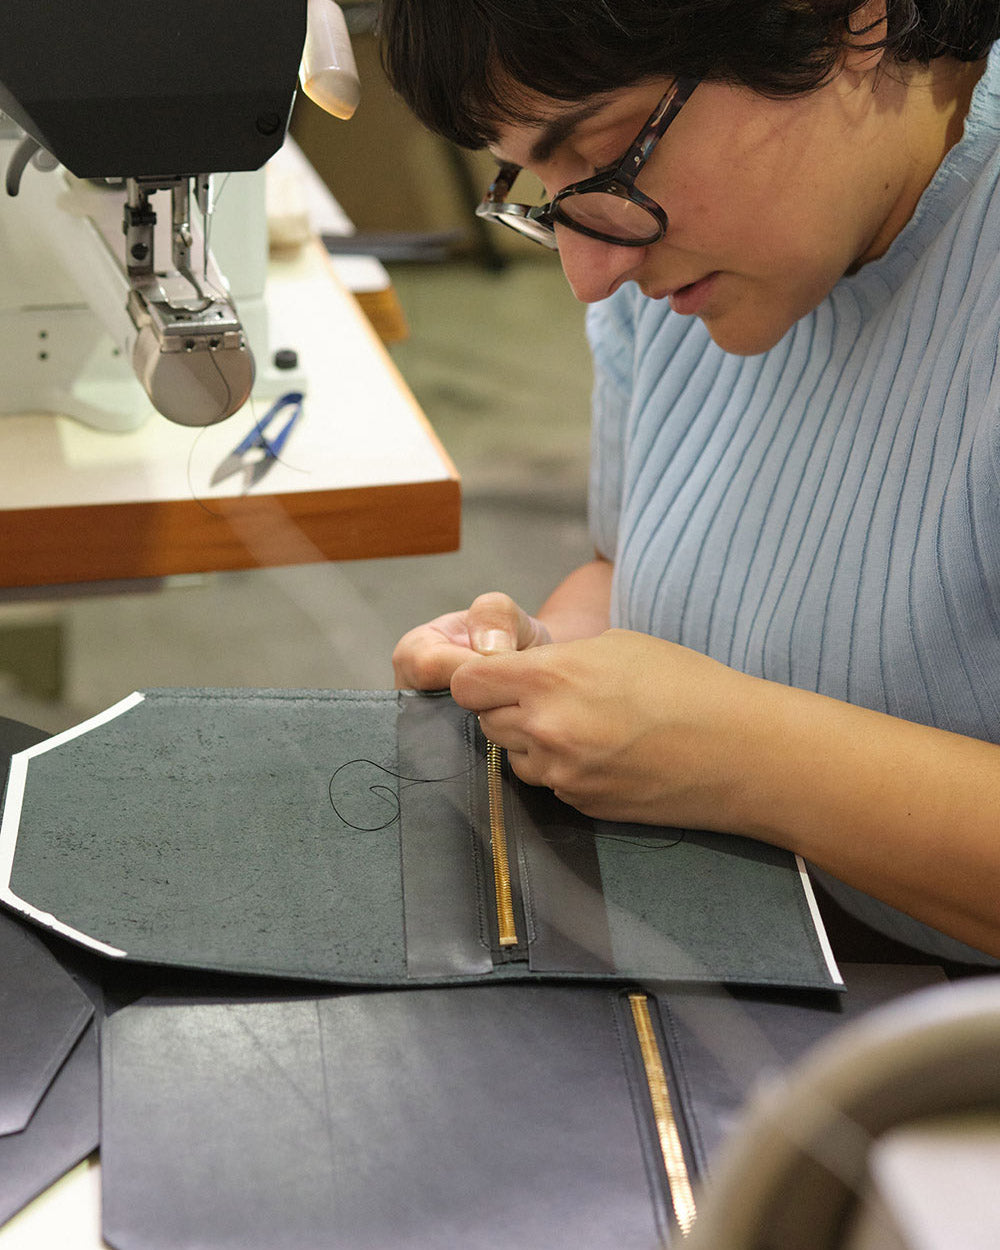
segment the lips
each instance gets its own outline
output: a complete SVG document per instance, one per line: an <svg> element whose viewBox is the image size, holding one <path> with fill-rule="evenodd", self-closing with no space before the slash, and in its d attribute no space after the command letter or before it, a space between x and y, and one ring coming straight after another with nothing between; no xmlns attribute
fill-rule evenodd
<svg viewBox="0 0 1000 1250"><path fill-rule="evenodd" d="M704 307L713 292L719 275L718 271L713 271L704 277L667 293L672 310L682 315L696 316Z"/></svg>

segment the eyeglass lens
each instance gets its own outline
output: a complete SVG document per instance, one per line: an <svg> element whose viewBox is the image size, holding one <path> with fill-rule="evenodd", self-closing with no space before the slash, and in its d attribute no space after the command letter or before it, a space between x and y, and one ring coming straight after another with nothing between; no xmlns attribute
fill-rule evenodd
<svg viewBox="0 0 1000 1250"><path fill-rule="evenodd" d="M660 233L659 223L652 213L636 202L607 192L585 192L568 195L557 204L556 217L590 232L629 241L638 241L658 237Z"/></svg>

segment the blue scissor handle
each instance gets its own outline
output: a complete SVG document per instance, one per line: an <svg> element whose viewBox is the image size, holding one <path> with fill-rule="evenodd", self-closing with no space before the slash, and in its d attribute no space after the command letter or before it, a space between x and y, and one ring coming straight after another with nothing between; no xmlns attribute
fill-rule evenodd
<svg viewBox="0 0 1000 1250"><path fill-rule="evenodd" d="M301 415L304 397L303 392L293 391L280 396L256 423L249 433L233 450L232 455L241 456L255 447L262 448L269 457L276 458L295 423ZM275 437L268 440L264 430L284 409L290 407L292 411L287 421Z"/></svg>

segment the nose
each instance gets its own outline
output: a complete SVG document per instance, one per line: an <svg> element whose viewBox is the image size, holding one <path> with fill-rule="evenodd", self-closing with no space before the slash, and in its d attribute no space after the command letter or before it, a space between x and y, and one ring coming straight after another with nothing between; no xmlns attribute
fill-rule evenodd
<svg viewBox="0 0 1000 1250"><path fill-rule="evenodd" d="M596 302L609 296L624 282L632 278L640 266L646 250L642 247L625 247L595 239L557 224L555 228L560 259L565 275L576 298L585 303Z"/></svg>

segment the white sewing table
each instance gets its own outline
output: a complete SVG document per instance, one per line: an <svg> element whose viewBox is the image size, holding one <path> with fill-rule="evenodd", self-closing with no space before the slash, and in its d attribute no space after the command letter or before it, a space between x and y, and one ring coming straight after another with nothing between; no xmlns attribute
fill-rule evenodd
<svg viewBox="0 0 1000 1250"><path fill-rule="evenodd" d="M45 586L455 550L459 540L460 487L457 474L356 299L345 289L320 242L312 241L288 257L271 259L266 293L273 344L294 347L307 380L305 410L268 474L248 488L242 473L212 486L213 471L267 409L267 401L248 405L224 422L201 429L184 428L153 415L137 431L104 433L63 417L47 415L0 415L0 588Z"/></svg>

